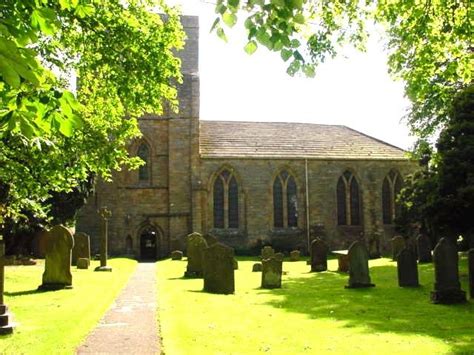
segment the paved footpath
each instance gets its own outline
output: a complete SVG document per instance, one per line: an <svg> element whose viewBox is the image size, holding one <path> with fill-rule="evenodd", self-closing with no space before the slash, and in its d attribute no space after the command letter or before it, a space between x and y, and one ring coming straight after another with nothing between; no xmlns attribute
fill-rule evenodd
<svg viewBox="0 0 474 355"><path fill-rule="evenodd" d="M160 342L156 311L156 263L138 263L137 268L126 286L94 330L88 336L85 341L77 350L77 354L160 354Z"/></svg>

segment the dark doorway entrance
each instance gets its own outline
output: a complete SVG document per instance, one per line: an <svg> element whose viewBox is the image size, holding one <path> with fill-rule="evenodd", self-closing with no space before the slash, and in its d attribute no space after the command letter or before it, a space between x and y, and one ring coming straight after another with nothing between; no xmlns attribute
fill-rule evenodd
<svg viewBox="0 0 474 355"><path fill-rule="evenodd" d="M140 256L142 260L157 260L157 234L155 230L150 228L147 228L141 233L140 238Z"/></svg>

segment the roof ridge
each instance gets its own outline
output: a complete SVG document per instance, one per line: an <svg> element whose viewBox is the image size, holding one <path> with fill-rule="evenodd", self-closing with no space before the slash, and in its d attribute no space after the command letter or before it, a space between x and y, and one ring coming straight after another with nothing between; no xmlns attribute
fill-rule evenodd
<svg viewBox="0 0 474 355"><path fill-rule="evenodd" d="M399 147L389 143L382 140L369 135L352 128L345 125L340 125L344 128L357 133L364 136L368 138L376 141L385 145L395 148L404 152L404 153L408 153L408 151Z"/></svg>
<svg viewBox="0 0 474 355"><path fill-rule="evenodd" d="M218 120L200 119L199 122L204 122L209 123L207 122L229 123L237 123L266 124L290 124L309 125L320 126L339 127L345 127L344 125L336 124L315 123L303 122L293 122L271 121L255 121L225 120Z"/></svg>

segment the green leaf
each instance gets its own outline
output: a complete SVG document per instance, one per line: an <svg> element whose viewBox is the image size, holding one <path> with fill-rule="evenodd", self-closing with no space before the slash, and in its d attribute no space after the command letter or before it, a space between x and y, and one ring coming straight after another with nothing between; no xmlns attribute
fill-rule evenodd
<svg viewBox="0 0 474 355"><path fill-rule="evenodd" d="M20 77L18 74L10 64L12 62L5 60L6 58L2 56L0 56L0 73L4 81L10 85L12 87L16 89L19 88L20 84Z"/></svg>
<svg viewBox="0 0 474 355"><path fill-rule="evenodd" d="M221 14L221 15L225 13L227 9L227 7L221 3L220 3L216 5L215 11L217 14Z"/></svg>
<svg viewBox="0 0 474 355"><path fill-rule="evenodd" d="M75 10L75 14L82 18L85 18L93 15L95 11L95 8L91 5L81 5L81 4L77 6Z"/></svg>
<svg viewBox="0 0 474 355"><path fill-rule="evenodd" d="M282 49L281 52L281 57L285 62L289 60L288 59L293 55L293 52L291 50L287 49Z"/></svg>
<svg viewBox="0 0 474 355"><path fill-rule="evenodd" d="M312 65L305 64L302 69L304 74L308 77L313 78L314 78L316 73L315 74L315 69L314 65Z"/></svg>
<svg viewBox="0 0 474 355"><path fill-rule="evenodd" d="M236 23L237 21L237 16L233 13L231 13L227 12L223 14L222 18L225 24L228 26L232 28Z"/></svg>
<svg viewBox="0 0 474 355"><path fill-rule="evenodd" d="M296 23L303 24L305 23L305 19L304 15L300 14L298 14L294 16L294 20Z"/></svg>
<svg viewBox="0 0 474 355"><path fill-rule="evenodd" d="M285 7L285 1L283 0L271 0L271 4L277 7L281 8Z"/></svg>
<svg viewBox="0 0 474 355"><path fill-rule="evenodd" d="M220 17L217 17L214 21L211 27L210 32L213 32L217 27L220 21Z"/></svg>
<svg viewBox="0 0 474 355"><path fill-rule="evenodd" d="M230 6L236 8L238 8L240 1L241 0L228 0L229 7Z"/></svg>
<svg viewBox="0 0 474 355"><path fill-rule="evenodd" d="M303 6L303 0L289 0L288 2L291 8L294 9L298 9L298 10L302 8Z"/></svg>
<svg viewBox="0 0 474 355"><path fill-rule="evenodd" d="M46 35L53 35L57 28L57 20L55 12L51 9L47 8L34 9L31 15L31 23L34 28L38 28Z"/></svg>
<svg viewBox="0 0 474 355"><path fill-rule="evenodd" d="M254 41L250 41L245 45L244 49L247 54L251 55L256 51L258 47L256 42Z"/></svg>
<svg viewBox="0 0 474 355"><path fill-rule="evenodd" d="M228 41L227 37L223 29L222 28L218 28L216 32L219 38L226 42Z"/></svg>
<svg viewBox="0 0 474 355"><path fill-rule="evenodd" d="M300 41L296 39L292 39L294 40L291 40L291 46L292 48L296 48L300 46Z"/></svg>

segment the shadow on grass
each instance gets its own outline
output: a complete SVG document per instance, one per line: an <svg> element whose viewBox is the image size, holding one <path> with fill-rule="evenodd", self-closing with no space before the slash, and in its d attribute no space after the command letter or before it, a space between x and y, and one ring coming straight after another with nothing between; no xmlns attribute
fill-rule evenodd
<svg viewBox="0 0 474 355"><path fill-rule="evenodd" d="M60 291L64 289L52 290L54 289L49 290L45 289L33 289L31 290L27 290L11 292L6 291L5 290L4 295L11 296L19 296L32 295L42 293Z"/></svg>
<svg viewBox="0 0 474 355"><path fill-rule="evenodd" d="M354 289L345 289L349 275L333 272L316 273L309 277L299 278L295 277L284 281L282 289L265 290L259 289L260 293L268 293L279 296L277 300L270 300L267 304L286 311L302 313L314 319L325 318L343 321L346 327L358 327L367 328L367 331L388 332L403 334L414 334L425 335L441 339L451 346L452 352L461 353L472 353L474 348L474 305L470 302L458 305L435 305L430 303L430 293L432 286L433 264L419 265L420 282L422 286L415 288L398 288L396 263L392 265L370 267L372 282L376 284L376 288Z"/></svg>

